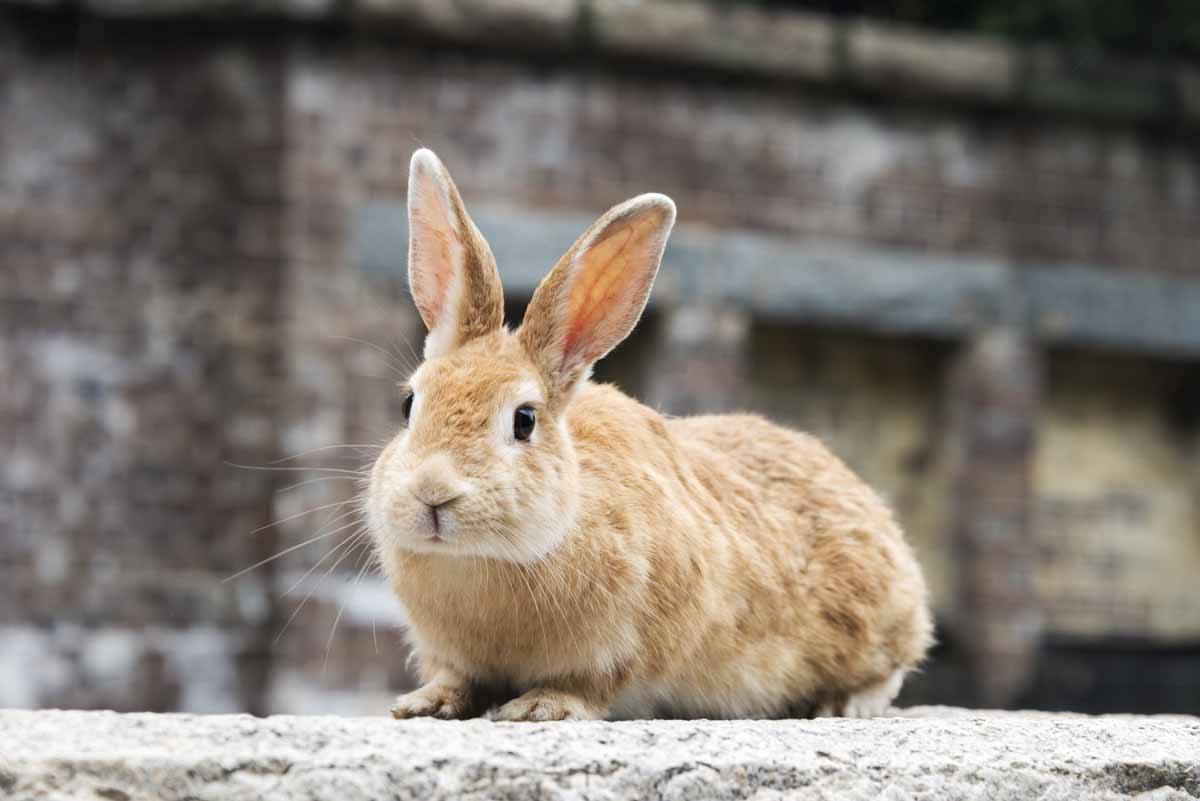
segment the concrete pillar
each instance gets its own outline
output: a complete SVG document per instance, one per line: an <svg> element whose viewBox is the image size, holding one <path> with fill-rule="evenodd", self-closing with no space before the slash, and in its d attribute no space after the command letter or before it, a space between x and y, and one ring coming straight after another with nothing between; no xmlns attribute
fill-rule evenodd
<svg viewBox="0 0 1200 801"><path fill-rule="evenodd" d="M743 403L748 369L750 324L749 315L742 309L701 304L689 304L668 308L661 314L653 356L647 362L650 373L645 378L647 403L663 412L679 415L737 410Z"/></svg>
<svg viewBox="0 0 1200 801"><path fill-rule="evenodd" d="M951 386L952 432L958 446L953 537L958 574L957 596L951 622L964 648L977 704L992 707L1011 706L1031 681L1041 637L1041 614L1035 581L1036 562L1030 521L1033 497L1031 475L1040 382L1039 355L1032 341L1015 327L1001 326L987 330L965 343L953 371Z"/></svg>

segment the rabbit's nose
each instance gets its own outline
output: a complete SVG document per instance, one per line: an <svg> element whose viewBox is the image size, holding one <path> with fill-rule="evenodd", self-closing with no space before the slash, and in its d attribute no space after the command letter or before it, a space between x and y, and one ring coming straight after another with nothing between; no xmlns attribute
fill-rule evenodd
<svg viewBox="0 0 1200 801"><path fill-rule="evenodd" d="M453 488L442 485L425 483L414 484L410 491L420 501L430 507L435 509L450 503L460 496L461 492Z"/></svg>
<svg viewBox="0 0 1200 801"><path fill-rule="evenodd" d="M426 505L435 508L449 503L464 494L464 488L445 457L435 457L429 459L414 473L409 488L412 495Z"/></svg>

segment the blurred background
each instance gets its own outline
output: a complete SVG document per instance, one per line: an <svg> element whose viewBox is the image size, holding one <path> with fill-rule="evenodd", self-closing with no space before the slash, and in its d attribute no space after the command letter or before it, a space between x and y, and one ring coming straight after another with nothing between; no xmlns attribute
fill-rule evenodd
<svg viewBox="0 0 1200 801"><path fill-rule="evenodd" d="M424 335L405 289L407 163L415 147L430 146L444 159L496 253L516 320L536 282L595 215L634 193L658 190L675 198L680 215L647 318L598 373L669 413L749 408L818 434L890 500L920 555L934 594L941 644L900 701L1100 711L1200 712L1200 7L1185 0L947 0L775 2L680 0L0 0L0 706L377 714L409 683L397 606L356 540L351 505L359 470L399 424L397 373L411 369Z"/></svg>

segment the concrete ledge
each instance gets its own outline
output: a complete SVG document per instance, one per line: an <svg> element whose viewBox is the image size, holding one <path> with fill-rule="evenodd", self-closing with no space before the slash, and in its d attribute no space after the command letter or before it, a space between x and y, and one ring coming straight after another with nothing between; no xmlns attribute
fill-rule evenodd
<svg viewBox="0 0 1200 801"><path fill-rule="evenodd" d="M979 713L939 708L919 708L896 713L903 717L863 720L705 722L669 721L566 724L496 724L480 720L458 723L419 721L399 723L383 718L202 716L43 711L0 711L0 797L18 799L314 799L674 799L723 798L787 799L1113 799L1134 798L1175 801L1200 797L1200 719L1181 717L1089 717L1030 713Z"/></svg>

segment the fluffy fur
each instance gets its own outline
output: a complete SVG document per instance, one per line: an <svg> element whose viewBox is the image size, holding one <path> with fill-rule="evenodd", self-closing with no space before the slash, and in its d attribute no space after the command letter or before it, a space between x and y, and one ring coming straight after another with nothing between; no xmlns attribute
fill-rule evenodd
<svg viewBox="0 0 1200 801"><path fill-rule="evenodd" d="M588 381L590 366L630 333L645 305L674 217L674 205L662 195L642 195L609 211L579 239L540 286L518 331L503 329L501 289L495 263L440 161L423 149L414 156L410 187L410 283L430 336L426 360L410 379L412 417L374 464L364 505L382 563L409 617L409 633L424 685L396 700L394 716L468 717L488 711L505 721L645 716L756 717L877 714L885 709L932 642L925 586L913 554L885 504L817 440L748 414L667 419L613 388ZM528 442L514 438L512 413L523 404L535 410L537 423Z"/></svg>

